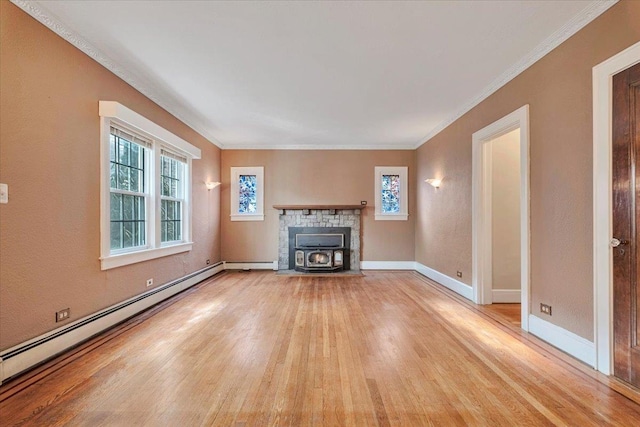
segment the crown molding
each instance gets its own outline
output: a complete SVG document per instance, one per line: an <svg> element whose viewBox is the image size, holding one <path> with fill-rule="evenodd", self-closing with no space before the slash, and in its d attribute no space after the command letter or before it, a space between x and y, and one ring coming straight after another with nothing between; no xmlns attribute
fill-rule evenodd
<svg viewBox="0 0 640 427"><path fill-rule="evenodd" d="M483 101L546 55L611 7L616 4L619 0L594 0L562 27L548 37L531 51L503 73L477 95L450 117L442 122L438 125L422 139L415 144L413 148L417 149Z"/></svg>
<svg viewBox="0 0 640 427"><path fill-rule="evenodd" d="M412 144L402 144L398 145L394 144L387 144L353 145L307 145L309 144L300 145L266 144L240 144L226 145L221 148L228 150L414 150L417 148Z"/></svg>
<svg viewBox="0 0 640 427"><path fill-rule="evenodd" d="M204 137L210 142L220 148L224 148L208 131L206 126L185 107L158 88L141 83L146 79L137 76L130 71L123 68L101 51L75 32L70 29L61 22L59 18L49 11L41 2L24 0L11 0L11 2L55 33L90 57L111 72L123 80L145 96Z"/></svg>

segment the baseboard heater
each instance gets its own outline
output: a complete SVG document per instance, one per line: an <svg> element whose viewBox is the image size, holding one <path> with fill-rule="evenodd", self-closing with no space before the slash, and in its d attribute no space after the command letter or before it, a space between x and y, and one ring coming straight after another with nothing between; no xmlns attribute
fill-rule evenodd
<svg viewBox="0 0 640 427"><path fill-rule="evenodd" d="M79 344L111 327L132 317L144 310L161 302L224 270L225 266L223 262L219 262L153 289L135 297L112 306L74 322L8 349L0 354L0 384L11 378L56 356L68 349Z"/></svg>

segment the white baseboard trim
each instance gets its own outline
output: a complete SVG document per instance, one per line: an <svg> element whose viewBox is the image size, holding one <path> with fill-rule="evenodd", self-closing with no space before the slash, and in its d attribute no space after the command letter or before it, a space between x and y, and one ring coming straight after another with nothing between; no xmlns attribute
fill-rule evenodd
<svg viewBox="0 0 640 427"><path fill-rule="evenodd" d="M533 315L529 315L529 332L590 366L595 367L596 355L594 343L565 329Z"/></svg>
<svg viewBox="0 0 640 427"><path fill-rule="evenodd" d="M473 289L472 287L446 275L421 264L422 263L415 262L415 270L421 274L441 284L449 289L470 300L473 301Z"/></svg>
<svg viewBox="0 0 640 427"><path fill-rule="evenodd" d="M415 270L415 261L361 261L360 266L361 270Z"/></svg>
<svg viewBox="0 0 640 427"><path fill-rule="evenodd" d="M117 304L25 342L4 351L0 354L0 385L6 380L66 350L166 299L224 270L224 266L222 262L183 277Z"/></svg>
<svg viewBox="0 0 640 427"><path fill-rule="evenodd" d="M227 270L271 270L278 271L278 261L268 262L228 262L224 261L224 269Z"/></svg>
<svg viewBox="0 0 640 427"><path fill-rule="evenodd" d="M492 303L521 303L521 290L517 289L492 289Z"/></svg>

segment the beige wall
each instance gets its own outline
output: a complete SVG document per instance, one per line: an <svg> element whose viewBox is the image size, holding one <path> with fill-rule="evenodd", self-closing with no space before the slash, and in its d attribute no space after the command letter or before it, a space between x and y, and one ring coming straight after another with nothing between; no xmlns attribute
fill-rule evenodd
<svg viewBox="0 0 640 427"><path fill-rule="evenodd" d="M271 206L281 204L359 204L362 199L368 201L368 207L362 211L362 259L366 261L414 261L414 227L415 207L413 203L415 190L411 184L415 181L415 151L404 150L382 151L282 150L223 150L222 155L222 188L221 192L222 258L227 261L249 262L273 261L278 259L278 241L279 213ZM258 222L230 222L230 166L264 166L265 194L265 220ZM374 221L374 166L408 166L409 178L409 221Z"/></svg>
<svg viewBox="0 0 640 427"><path fill-rule="evenodd" d="M553 305L553 316L546 319L589 340L593 340L592 178L592 67L640 40L640 1L621 1L417 150L417 177L418 183L439 170L447 177L437 195L428 188L419 187L416 204L419 214L416 224L416 261L455 278L455 269L463 269L463 282L470 283L471 252L471 137L473 133L526 104L530 104L531 292L532 313L539 314L539 303L544 302ZM440 245L445 240L450 245Z"/></svg>
<svg viewBox="0 0 640 427"><path fill-rule="evenodd" d="M9 185L10 203L0 207L0 349L4 349L60 326L53 321L55 311L69 307L74 320L146 291L145 280L151 277L159 285L206 266L206 260L220 261L219 191L206 191L204 180L219 180L220 150L87 56L8 2L0 1L0 124L0 181ZM193 225L194 247L191 252L106 271L100 271L99 134L98 100L114 100L123 104L164 127L202 150L202 159L193 162Z"/></svg>
<svg viewBox="0 0 640 427"><path fill-rule="evenodd" d="M492 236L492 289L520 289L521 278L520 253L520 160L519 128L490 142L491 158Z"/></svg>

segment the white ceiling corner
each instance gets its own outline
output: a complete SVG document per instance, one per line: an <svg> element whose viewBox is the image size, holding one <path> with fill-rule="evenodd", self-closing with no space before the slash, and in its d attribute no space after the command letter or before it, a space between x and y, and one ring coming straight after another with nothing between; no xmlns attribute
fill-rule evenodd
<svg viewBox="0 0 640 427"><path fill-rule="evenodd" d="M162 89L157 89L144 84L144 77L138 77L135 73L120 66L106 54L86 40L80 35L61 23L55 15L40 6L40 2L27 0L10 0L27 13L100 64L154 102L199 133L212 143L220 148L224 147L207 130L201 121L193 117L193 113L186 111L184 107L175 101L167 100L167 95L162 93Z"/></svg>
<svg viewBox="0 0 640 427"><path fill-rule="evenodd" d="M417 148L421 145L435 136L455 121L509 82L536 62L561 44L597 17L603 13L620 0L603 0L601 1L594 1L590 3L563 26L550 35L534 49L526 54L516 63L506 70L476 96L463 106L453 115L448 118L435 127L420 141L414 146Z"/></svg>
<svg viewBox="0 0 640 427"><path fill-rule="evenodd" d="M219 147L227 149L416 149L615 4L618 0L475 2L213 2L175 1L153 2L127 1L55 2L12 0L12 2Z"/></svg>

